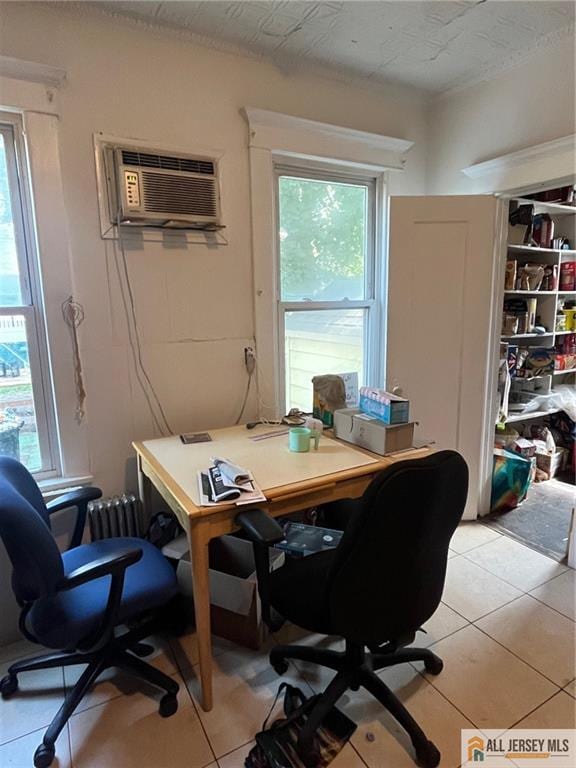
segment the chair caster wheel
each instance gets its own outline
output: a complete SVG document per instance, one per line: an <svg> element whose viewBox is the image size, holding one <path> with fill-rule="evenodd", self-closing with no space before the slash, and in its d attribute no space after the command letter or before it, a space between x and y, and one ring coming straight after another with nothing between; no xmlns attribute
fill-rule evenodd
<svg viewBox="0 0 576 768"><path fill-rule="evenodd" d="M176 694L165 694L160 702L159 711L160 716L165 718L169 717L173 715L177 712L178 706L178 702Z"/></svg>
<svg viewBox="0 0 576 768"><path fill-rule="evenodd" d="M34 755L34 764L35 768L48 768L53 762L55 755L55 746L47 746L46 744L42 743L37 749Z"/></svg>
<svg viewBox="0 0 576 768"><path fill-rule="evenodd" d="M152 645L144 643L138 643L129 649L136 657L143 658L148 656L154 652L154 648Z"/></svg>
<svg viewBox="0 0 576 768"><path fill-rule="evenodd" d="M444 664L442 660L437 657L425 660L425 668L426 672L434 675L438 675L443 669Z"/></svg>
<svg viewBox="0 0 576 768"><path fill-rule="evenodd" d="M435 768L440 764L441 754L434 744L428 740L416 749L416 763L423 768Z"/></svg>
<svg viewBox="0 0 576 768"><path fill-rule="evenodd" d="M0 680L0 691L2 698L6 699L10 696L15 693L18 688L18 681L16 675L9 673Z"/></svg>

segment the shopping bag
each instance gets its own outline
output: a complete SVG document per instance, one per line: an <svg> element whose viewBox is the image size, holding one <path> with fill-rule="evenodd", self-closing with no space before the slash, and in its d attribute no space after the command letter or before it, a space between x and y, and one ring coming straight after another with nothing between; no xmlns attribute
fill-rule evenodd
<svg viewBox="0 0 576 768"><path fill-rule="evenodd" d="M277 720L268 727L268 717L264 723L262 731L256 734L256 743L245 760L245 768L307 768L297 752L297 745L299 734L306 723L308 714L318 699L318 695L308 698L298 688L282 682L275 700L272 709L281 693L285 690L284 705L285 717ZM318 757L317 768L328 766L345 745L356 728L356 724L334 706L325 718L314 736L313 750Z"/></svg>

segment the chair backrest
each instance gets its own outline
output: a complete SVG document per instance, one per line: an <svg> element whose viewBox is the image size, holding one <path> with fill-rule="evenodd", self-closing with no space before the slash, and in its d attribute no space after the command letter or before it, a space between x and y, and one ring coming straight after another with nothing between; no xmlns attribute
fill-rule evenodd
<svg viewBox="0 0 576 768"><path fill-rule="evenodd" d="M3 541L13 567L13 588L16 598L20 604L33 601L49 593L64 575L62 560L58 547L42 514L32 502L35 494L27 484L25 474L29 474L25 468L13 459L2 457L0 461L0 537ZM39 494L41 494L33 479L29 477ZM22 489L27 490L27 495L23 494Z"/></svg>
<svg viewBox="0 0 576 768"><path fill-rule="evenodd" d="M33 477L24 465L15 459L7 456L0 456L0 478L5 478L13 487L16 491L26 499L42 518L48 527L51 528L49 516L42 494L36 482Z"/></svg>
<svg viewBox="0 0 576 768"><path fill-rule="evenodd" d="M425 458L395 463L377 476L366 490L361 500L359 511L345 531L328 579L328 597L331 616L338 633L349 639L363 643L379 643L399 640L418 629L435 611L440 601L445 579L449 542L463 514L468 490L468 468L463 458L455 451L442 451Z"/></svg>

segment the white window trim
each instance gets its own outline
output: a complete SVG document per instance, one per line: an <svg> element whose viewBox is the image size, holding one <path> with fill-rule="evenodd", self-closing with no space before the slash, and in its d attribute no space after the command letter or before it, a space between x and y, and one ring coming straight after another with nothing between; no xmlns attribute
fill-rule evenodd
<svg viewBox="0 0 576 768"><path fill-rule="evenodd" d="M255 341L257 357L257 379L260 416L272 419L281 416L284 409L282 372L280 362L281 341L279 332L277 226L275 161L302 165L308 161L318 167L337 169L339 175L348 167L352 174L370 176L376 180L375 257L377 273L376 295L381 303L386 295L387 280L385 230L387 215L386 192L388 171L403 171L406 161L403 155L413 146L412 142L247 107L244 111L249 124L249 141L255 322ZM377 365L383 382L385 367L385 349L382 343ZM380 338L386 339L385 313L381 311L379 320L382 331Z"/></svg>
<svg viewBox="0 0 576 768"><path fill-rule="evenodd" d="M74 292L67 218L63 190L58 137L59 109L58 91L53 84L65 81L65 74L60 69L56 78L50 67L45 77L36 64L32 69L34 76L27 78L27 62L23 62L16 79L13 68L10 77L0 76L1 110L19 113L22 117L27 148L28 173L31 180L36 240L43 296L44 320L46 327L60 451L60 471L49 472L50 478L86 478L90 476L90 467L86 418L81 424L76 421L76 397L72 348L69 331L62 317L62 303ZM0 60L0 75L5 71Z"/></svg>

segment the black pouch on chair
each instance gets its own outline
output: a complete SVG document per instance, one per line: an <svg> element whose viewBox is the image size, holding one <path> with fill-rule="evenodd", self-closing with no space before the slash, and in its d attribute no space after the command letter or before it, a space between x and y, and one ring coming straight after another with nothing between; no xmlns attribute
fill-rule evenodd
<svg viewBox="0 0 576 768"><path fill-rule="evenodd" d="M250 752L245 762L245 768L306 768L296 749L299 734L306 722L308 712L312 709L318 697L307 698L299 689L286 683L281 683L276 699L285 689L284 708L285 718L278 719L267 729L268 717L263 725L263 730L256 735L256 745ZM345 745L356 728L356 724L334 706L324 720L314 737L314 750L319 756L318 768L329 765Z"/></svg>

